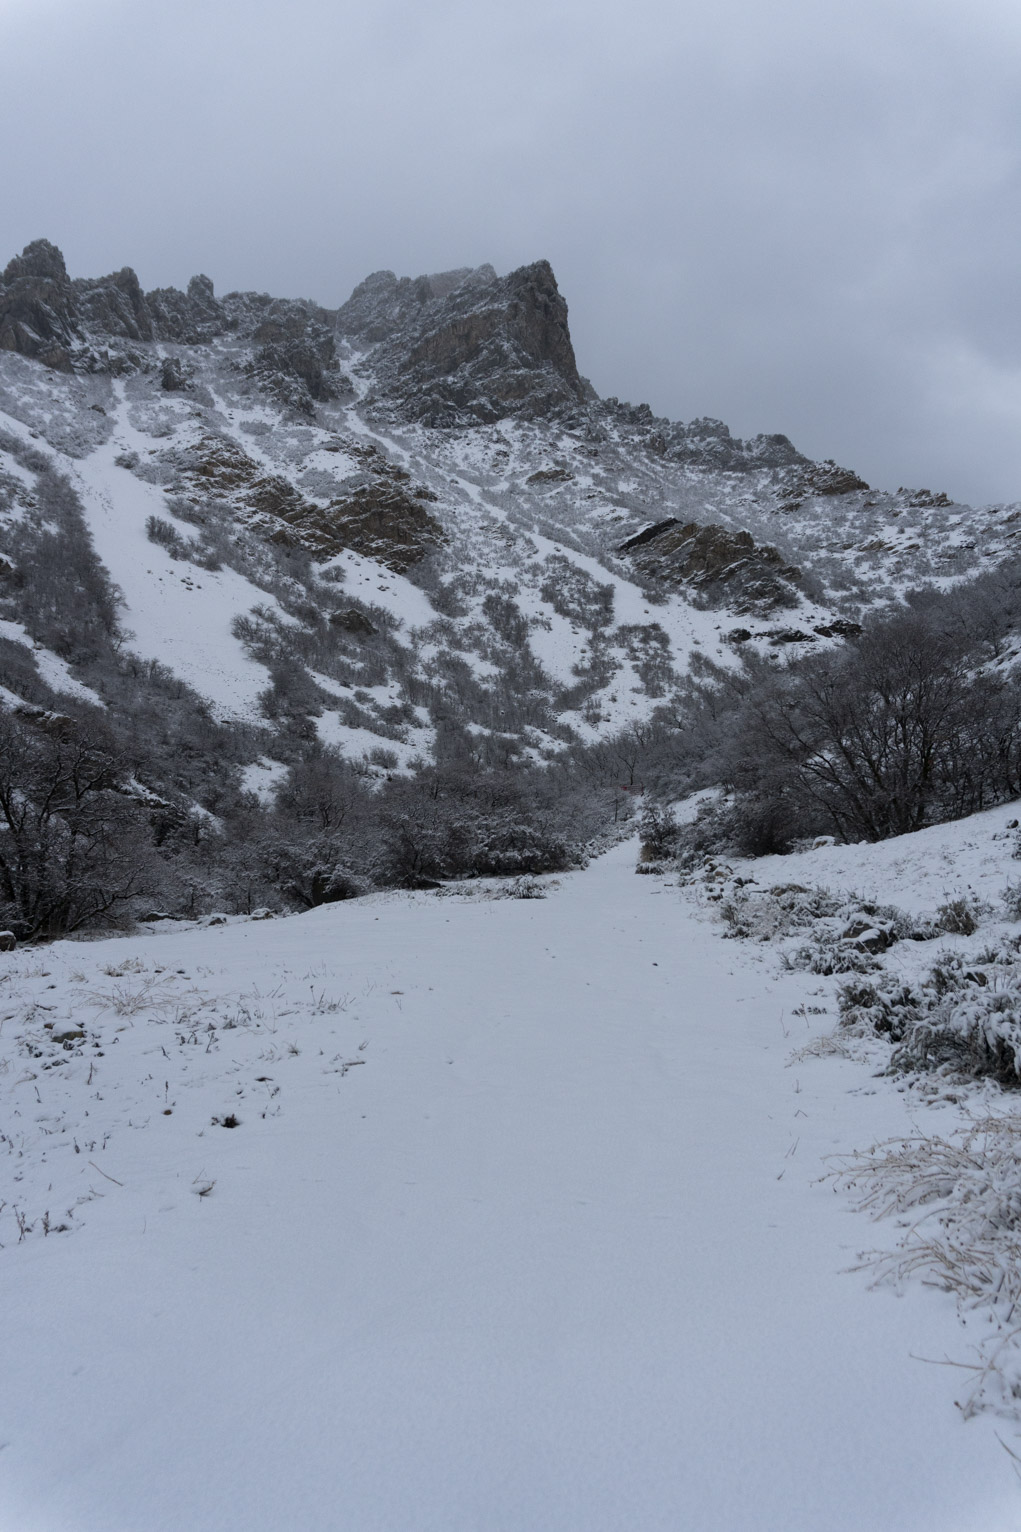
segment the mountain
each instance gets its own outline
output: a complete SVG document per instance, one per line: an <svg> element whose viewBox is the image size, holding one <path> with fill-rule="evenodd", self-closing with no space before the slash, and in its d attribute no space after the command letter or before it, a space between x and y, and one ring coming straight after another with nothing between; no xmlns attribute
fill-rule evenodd
<svg viewBox="0 0 1021 1532"><path fill-rule="evenodd" d="M70 278L58 248L39 239L6 265L0 287L0 700L36 730L88 726L127 767L141 804L155 799L207 837L257 799L268 809L312 762L345 760L368 792L443 767L558 769L584 758L613 796L636 785L633 743L664 723L691 677L839 645L871 611L924 582L943 588L998 564L1016 545L1021 509L963 507L927 490L876 491L834 462L813 463L782 434L736 439L721 421L668 422L644 405L599 398L578 369L565 300L545 260L499 277L490 265L409 279L377 271L338 308L251 292L218 295L208 276L146 294L130 266L103 278Z"/></svg>

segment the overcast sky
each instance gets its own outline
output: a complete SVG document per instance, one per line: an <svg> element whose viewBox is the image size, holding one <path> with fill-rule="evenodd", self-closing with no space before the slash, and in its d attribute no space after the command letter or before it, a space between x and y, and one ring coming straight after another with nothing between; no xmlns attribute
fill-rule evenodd
<svg viewBox="0 0 1021 1532"><path fill-rule="evenodd" d="M0 259L42 235L62 246L72 275L97 275L130 263L147 289L207 272L219 291L247 287L338 304L365 274L384 267L409 275L490 261L500 271L547 256L568 301L578 363L597 388L682 420L714 414L742 435L781 430L813 457L833 457L882 487L927 486L966 500L1021 499L1021 4L1004 0L469 0L0 0L0 141L4 145Z"/></svg>

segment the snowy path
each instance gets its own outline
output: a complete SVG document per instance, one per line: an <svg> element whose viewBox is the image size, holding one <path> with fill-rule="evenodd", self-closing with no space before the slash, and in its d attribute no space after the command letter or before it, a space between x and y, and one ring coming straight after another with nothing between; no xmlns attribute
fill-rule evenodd
<svg viewBox="0 0 1021 1532"><path fill-rule="evenodd" d="M903 1126L904 1099L845 1060L816 1060L794 1067L779 1015L796 992L686 909L676 891L632 874L633 847L620 847L542 901L475 902L419 895L358 902L290 920L54 949L54 959L202 964L238 989L330 964L354 999L343 1015L296 1021L294 1073L280 1060L264 1071L287 1081L276 1119L242 1108L234 1133L187 1121L188 1099L165 1122L189 1147L160 1150L163 1119L111 1145L102 1164L116 1178L73 1234L9 1245L0 1255L3 1302L0 1527L13 1532L645 1532L1005 1532L1021 1522L1019 1490L987 1418L962 1424L952 1403L962 1375L909 1359L963 1352L950 1300L918 1290L899 1300L840 1270L882 1234L816 1181L822 1155L866 1144ZM367 1062L341 1078L312 1064L327 1026ZM208 1199L188 1194L200 1165L217 1183ZM107 1046L99 1071L125 1067L134 1029L119 1057Z"/></svg>

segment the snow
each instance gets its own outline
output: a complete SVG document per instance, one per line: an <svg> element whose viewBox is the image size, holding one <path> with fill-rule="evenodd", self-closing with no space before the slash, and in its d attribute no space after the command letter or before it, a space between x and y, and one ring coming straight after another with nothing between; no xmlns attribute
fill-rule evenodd
<svg viewBox="0 0 1021 1532"><path fill-rule="evenodd" d="M271 682L266 668L249 658L230 630L233 619L259 605L276 610L283 621L288 620L274 597L255 587L231 568L209 571L172 558L165 548L148 540L145 528L149 515L167 516L165 497L158 487L148 484L114 462L132 433L121 423L112 440L77 465L78 485L97 553L126 598L121 622L130 633L129 646L142 657L160 660L209 702L218 718L258 718L258 696Z"/></svg>
<svg viewBox="0 0 1021 1532"><path fill-rule="evenodd" d="M79 461L54 450L53 457L79 490L95 549L124 598L121 621L130 634L129 645L135 654L164 663L209 702L218 718L258 718L258 694L270 684L267 669L249 658L231 631L232 620L259 605L275 609L283 621L290 621L275 599L227 567L212 573L172 559L164 548L149 541L144 526L149 515L168 516L164 492L117 465L114 459L126 450L148 451L150 438L130 425L122 384L115 384L115 425L112 439ZM56 669L61 663L56 657L40 666L48 682L58 688L57 674L66 675L61 691L79 687L69 675ZM28 442L29 430L12 416L4 416L5 428Z"/></svg>
<svg viewBox="0 0 1021 1532"><path fill-rule="evenodd" d="M359 759L367 756L374 750L384 749L393 753L400 769L405 769L417 758L428 757L436 732L430 729L408 731L419 736L417 741L409 743L377 734L366 728L345 724L337 711L325 710L315 721L319 738L349 759Z"/></svg>
<svg viewBox="0 0 1021 1532"><path fill-rule="evenodd" d="M287 773L287 768L284 763L263 758L244 766L241 774L243 790L255 793L263 803L272 803L278 784Z"/></svg>
<svg viewBox="0 0 1021 1532"><path fill-rule="evenodd" d="M940 904L971 891L984 900L996 901L1008 879L1021 878L1021 864L1013 859L1014 835L1006 826L1018 818L1019 804L1013 802L951 823L939 825L874 844L827 845L792 856L766 857L734 865L753 877L760 887L791 880L807 885L851 890L865 897L893 903L914 914L934 911Z"/></svg>
<svg viewBox="0 0 1021 1532"><path fill-rule="evenodd" d="M35 489L35 479L33 474L8 453L0 447L0 472L19 480L24 489L31 492Z"/></svg>
<svg viewBox="0 0 1021 1532"><path fill-rule="evenodd" d="M436 613L424 592L406 578L393 572L376 561L349 550L344 550L322 566L322 574L331 569L342 569L345 575L344 584L336 587L335 602L342 608L345 592L368 604L379 606L410 628L426 625L436 619Z"/></svg>
<svg viewBox="0 0 1021 1532"><path fill-rule="evenodd" d="M582 637L576 625L528 592L518 604L525 613L531 609L542 613L541 624L532 627L529 636L529 646L547 674L567 685L575 684L578 678L574 669L588 654L587 633Z"/></svg>
<svg viewBox="0 0 1021 1532"><path fill-rule="evenodd" d="M31 650L32 658L41 677L53 690L99 706L105 706L101 697L74 677L67 663L51 651L41 647L36 647L31 636L22 624L6 619L0 619L0 636L23 645ZM17 698L18 705L24 700Z"/></svg>
<svg viewBox="0 0 1021 1532"><path fill-rule="evenodd" d="M710 1527L715 1532L1005 1532L1018 1524L1017 1481L988 1417L962 1423L953 1407L959 1375L914 1359L961 1356L963 1337L947 1295L913 1286L898 1299L846 1269L876 1232L819 1178L829 1156L905 1129L906 1098L847 1059L790 1060L827 1018L783 1022L813 977L777 975L756 950L723 939L681 889L633 871L635 844L625 842L582 872L549 882L545 901L406 894L379 895L285 919L16 952L0 968L0 1086L9 1170L1 1226L5 1314L0 1432L7 1524L24 1532L142 1532L307 1529L607 1532ZM44 1028L75 1017L87 1036L54 1046ZM55 1224L76 1203L71 1232L42 1235L42 1212ZM36 1226L19 1244L14 1208Z"/></svg>

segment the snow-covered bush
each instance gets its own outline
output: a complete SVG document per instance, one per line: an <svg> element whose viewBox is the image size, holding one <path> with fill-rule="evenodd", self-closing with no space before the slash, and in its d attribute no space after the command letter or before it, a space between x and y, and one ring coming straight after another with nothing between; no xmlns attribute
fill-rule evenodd
<svg viewBox="0 0 1021 1532"><path fill-rule="evenodd" d="M852 940L841 938L835 931L817 930L809 941L783 954L784 965L792 971L804 971L824 976L846 973L869 973L877 971L881 966L876 956L865 947Z"/></svg>
<svg viewBox="0 0 1021 1532"><path fill-rule="evenodd" d="M818 920L837 916L847 908L846 898L834 895L824 888L809 888L793 883L775 886L765 891L744 887L737 889L720 904L720 917L729 928L728 935L762 941L777 939L811 926Z"/></svg>
<svg viewBox="0 0 1021 1532"><path fill-rule="evenodd" d="M614 615L614 588L612 584L599 582L576 564L557 552L548 556L544 562L545 578L541 587L541 595L560 615L590 631L610 626Z"/></svg>
<svg viewBox="0 0 1021 1532"><path fill-rule="evenodd" d="M1021 1086L1021 975L1011 972L989 978L979 969L964 974L961 987L948 992L907 1027L892 1063L899 1068L935 1069L945 1067L964 1074L993 1077L1004 1086Z"/></svg>
<svg viewBox="0 0 1021 1532"><path fill-rule="evenodd" d="M887 974L873 982L862 980L852 981L842 986L838 992L839 1024L842 1030L858 1036L881 1035L898 1042L903 1036L906 1027L918 1017L921 1004L919 997L908 985L894 981Z"/></svg>
<svg viewBox="0 0 1021 1532"><path fill-rule="evenodd" d="M977 930L982 916L986 911L986 907L973 896L960 895L937 907L935 919L939 929L947 934L969 936Z"/></svg>
<svg viewBox="0 0 1021 1532"><path fill-rule="evenodd" d="M900 1070L947 1070L957 1074L992 1077L1004 1086L1021 1087L1021 964L1016 943L989 947L971 956L956 951L942 954L921 982L911 986L886 974L872 982L852 981L841 988L838 998L841 1029L860 1035L885 1035L897 1044L890 1066Z"/></svg>
<svg viewBox="0 0 1021 1532"><path fill-rule="evenodd" d="M146 521L146 531L149 541L164 547L175 557L183 557L182 546L182 539L173 524L164 518L151 514Z"/></svg>

